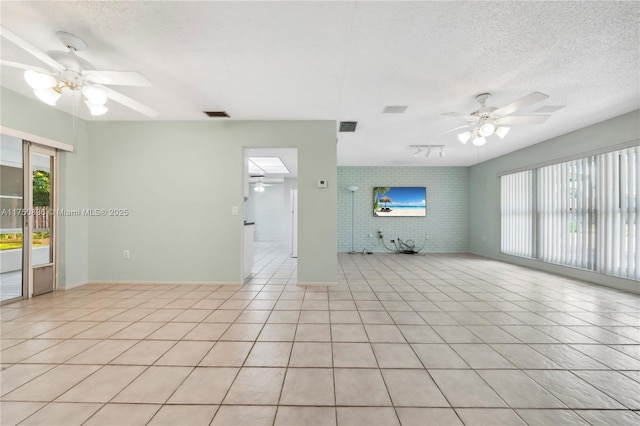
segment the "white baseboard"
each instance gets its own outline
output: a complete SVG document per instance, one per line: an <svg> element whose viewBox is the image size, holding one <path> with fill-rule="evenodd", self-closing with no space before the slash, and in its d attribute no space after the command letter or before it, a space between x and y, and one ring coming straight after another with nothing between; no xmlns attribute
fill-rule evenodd
<svg viewBox="0 0 640 426"><path fill-rule="evenodd" d="M196 285L201 286L205 285L216 286L234 286L241 287L241 282L225 282L203 281L155 281L133 280L93 280L86 283L87 284L123 285Z"/></svg>
<svg viewBox="0 0 640 426"><path fill-rule="evenodd" d="M76 283L68 284L64 286L59 286L55 289L58 291L62 291L69 290L86 285L90 283L89 281L83 281L85 282L80 282Z"/></svg>

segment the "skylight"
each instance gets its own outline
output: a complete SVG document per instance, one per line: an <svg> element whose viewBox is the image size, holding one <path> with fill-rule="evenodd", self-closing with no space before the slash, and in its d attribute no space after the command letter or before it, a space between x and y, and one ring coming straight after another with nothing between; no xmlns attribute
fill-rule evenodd
<svg viewBox="0 0 640 426"><path fill-rule="evenodd" d="M250 174L290 174L290 172L284 164L279 157L249 157L248 170Z"/></svg>

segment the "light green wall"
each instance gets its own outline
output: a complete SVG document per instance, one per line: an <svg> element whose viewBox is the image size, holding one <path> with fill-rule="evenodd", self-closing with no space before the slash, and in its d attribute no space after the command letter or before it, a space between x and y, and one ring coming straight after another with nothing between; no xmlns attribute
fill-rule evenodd
<svg viewBox="0 0 640 426"><path fill-rule="evenodd" d="M500 252L500 188L499 173L546 162L565 157L573 156L633 141L640 143L640 109L584 128L471 167L469 175L470 213L470 251L476 254L544 270L617 288L640 292L640 286L638 282L541 262L502 254Z"/></svg>
<svg viewBox="0 0 640 426"><path fill-rule="evenodd" d="M95 122L73 121L72 116L3 88L1 94L0 123L4 126L73 145L75 153L59 153L59 190L58 207L69 209L96 208L130 208L131 217L92 218L74 217L59 218L59 286L71 287L94 280L185 281L221 281L238 282L240 278L240 246L242 227L242 147L297 147L299 158L299 237L298 280L304 283L333 283L336 279L336 186L335 123L331 121L269 122ZM639 291L637 282L500 254L499 173L634 140L640 139L640 111L635 111L472 167L469 171L469 246L472 253L546 270L615 287ZM329 189L316 189L317 179L328 179ZM131 258L125 262L121 255L124 249L131 250ZM240 216L231 216L232 205L240 206Z"/></svg>
<svg viewBox="0 0 640 426"><path fill-rule="evenodd" d="M0 122L2 126L72 145L76 148L74 153L62 152L58 153L58 207L66 209L80 209L88 207L88 167L89 159L87 129L86 123L82 120L74 120L72 116L2 87L1 96ZM59 217L58 260L58 285L63 289L87 283L89 279L88 258L88 219L81 217Z"/></svg>
<svg viewBox="0 0 640 426"><path fill-rule="evenodd" d="M248 121L192 122L103 122L90 124L90 205L95 208L127 208L130 213L128 217L98 217L90 219L89 269L91 281L182 281L239 283L241 278L241 244L243 228L243 181L242 164L244 147L297 147L299 170L299 237L298 282L303 283L335 283L337 270L336 247L336 162L335 121L304 121L286 122ZM329 189L317 189L317 179L328 179ZM232 206L239 206L239 216L232 216ZM130 250L130 259L123 259L123 250Z"/></svg>
<svg viewBox="0 0 640 426"><path fill-rule="evenodd" d="M129 208L129 217L61 217L59 221L59 286L68 288L92 281L150 281L241 282L241 245L243 226L243 184L242 161L244 147L298 147L299 232L298 282L335 284L337 272L336 241L336 126L334 121L315 121L107 122L74 122L72 116L3 88L0 115L0 122L3 126L73 145L75 153L59 153L59 192L58 207L68 209ZM316 184L319 179L329 180L328 189L317 189ZM239 216L231 216L231 206L239 206ZM125 249L130 250L131 258L125 261L122 254Z"/></svg>

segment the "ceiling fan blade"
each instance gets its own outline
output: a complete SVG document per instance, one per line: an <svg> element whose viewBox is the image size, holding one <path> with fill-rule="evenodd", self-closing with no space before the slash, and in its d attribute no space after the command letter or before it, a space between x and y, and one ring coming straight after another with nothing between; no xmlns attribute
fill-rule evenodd
<svg viewBox="0 0 640 426"><path fill-rule="evenodd" d="M60 72L65 70L65 67L40 50L35 47L11 31L5 27L0 25L0 35L8 40L12 42L30 54L48 65L55 70Z"/></svg>
<svg viewBox="0 0 640 426"><path fill-rule="evenodd" d="M471 124L467 124L467 125L460 126L452 129L447 130L443 132L439 133L433 136L436 137L442 135L462 129L471 127L472 126Z"/></svg>
<svg viewBox="0 0 640 426"><path fill-rule="evenodd" d="M455 112L448 112L441 115L446 116L458 118L460 118L470 119L477 118L471 115Z"/></svg>
<svg viewBox="0 0 640 426"><path fill-rule="evenodd" d="M506 116L548 98L549 96L545 94L538 92L533 92L522 98L504 106L493 111L492 116Z"/></svg>
<svg viewBox="0 0 640 426"><path fill-rule="evenodd" d="M88 80L99 84L131 86L151 87L151 83L145 76L138 72L134 71L108 71L88 70L81 73Z"/></svg>
<svg viewBox="0 0 640 426"><path fill-rule="evenodd" d="M540 113L549 114L557 111L565 107L566 106L562 106L558 105L557 106L551 105L546 105L541 107L534 111L532 112L536 113Z"/></svg>
<svg viewBox="0 0 640 426"><path fill-rule="evenodd" d="M508 126L515 125L536 124L540 124L546 121L551 115L540 115L518 116L511 115L496 119L495 122L498 125L504 125Z"/></svg>
<svg viewBox="0 0 640 426"><path fill-rule="evenodd" d="M102 86L98 86L105 90L108 98L127 107L131 109L139 112L150 117L155 117L159 114L157 111L141 103L107 87Z"/></svg>
<svg viewBox="0 0 640 426"><path fill-rule="evenodd" d="M29 65L14 62L10 61L0 60L0 66L4 66L21 69L28 70L32 70L40 73L47 74L51 74L51 72L41 68Z"/></svg>

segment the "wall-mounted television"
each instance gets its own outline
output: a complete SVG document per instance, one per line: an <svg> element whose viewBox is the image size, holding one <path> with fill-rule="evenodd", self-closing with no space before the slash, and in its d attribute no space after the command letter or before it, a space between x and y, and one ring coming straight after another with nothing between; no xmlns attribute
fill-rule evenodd
<svg viewBox="0 0 640 426"><path fill-rule="evenodd" d="M374 216L383 217L415 217L426 216L426 187L373 187L373 212Z"/></svg>

